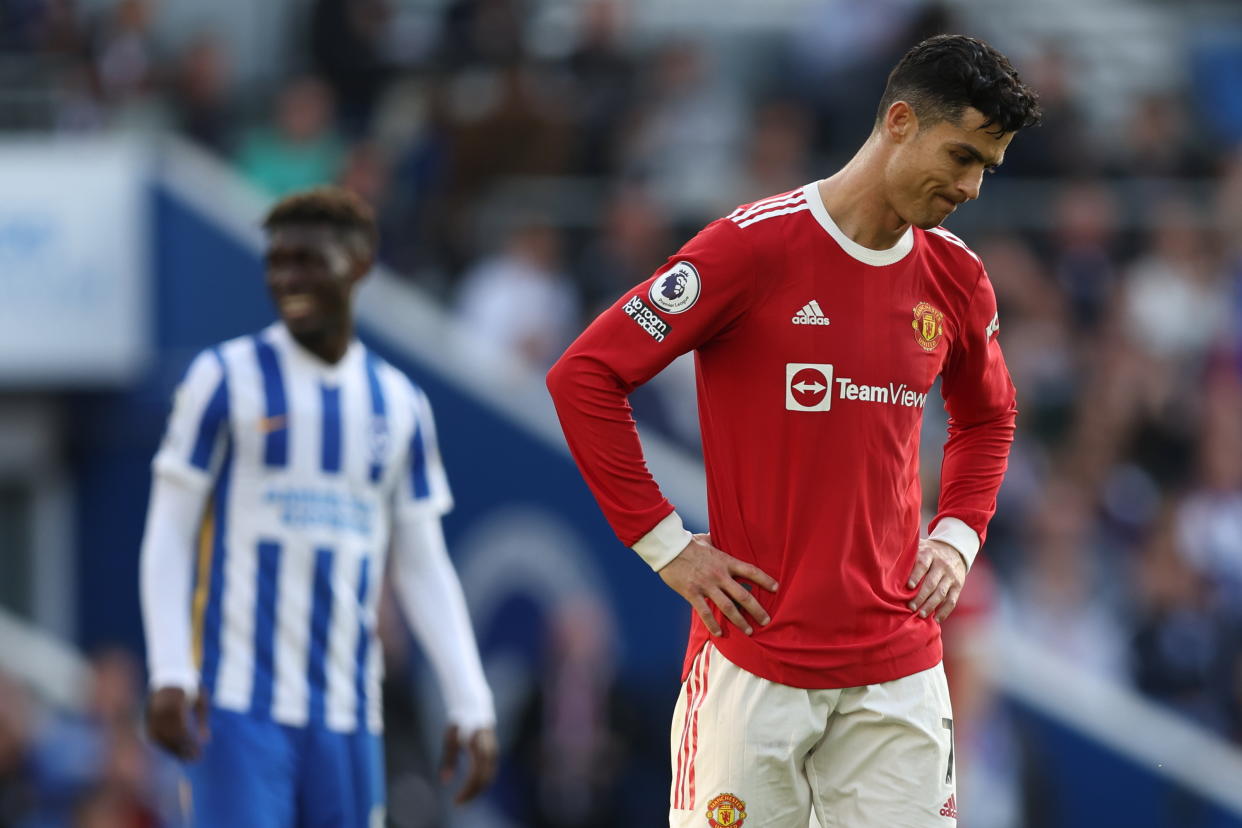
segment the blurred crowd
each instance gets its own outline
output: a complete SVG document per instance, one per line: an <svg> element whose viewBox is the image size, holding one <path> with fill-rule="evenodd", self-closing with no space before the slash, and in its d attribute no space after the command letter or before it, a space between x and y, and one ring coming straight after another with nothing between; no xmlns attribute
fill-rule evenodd
<svg viewBox="0 0 1242 828"><path fill-rule="evenodd" d="M524 0L455 0L436 7L431 26L398 25L397 4L386 0L314 0L306 5L299 50L274 88L239 88L226 39L206 31L171 53L154 35L155 0L120 0L88 13L72 0L0 0L0 50L36 61L0 65L6 85L28 65L32 87L48 93L0 116L7 127L76 132L155 125L174 130L233 163L242 175L272 196L335 180L367 197L381 216L383 262L442 301L472 331L482 360L518 357L536 371L547 366L588 319L650 273L699 227L736 205L826 176L867 136L887 68L915 41L936 31L973 31L949 6L904 0L809 3L805 26L726 47L709 39L640 37L624 0L584 0L561 28L536 27ZM1046 124L1015 139L1001 174L984 186L982 208L965 207L949 224L983 257L999 297L1002 342L1019 394L1019 434L985 553L994 574L980 574L972 617L1011 617L1044 645L1096 674L1125 683L1225 737L1242 743L1242 333L1242 159L1236 130L1217 128L1195 102L1228 91L1218 78L1136 94L1122 123L1101 131L1076 80L1075 56L1055 44L1017 46L996 38L1042 97ZM17 697L0 707L0 774L19 747L55 752L71 739L107 754L105 782L81 802L83 826L95 809L162 807L135 792L134 766L152 760L140 746L102 738L134 711L101 701L89 722L62 722L36 734ZM634 398L639 418L695 452L698 431L683 365ZM942 413L928 408L925 488L933 504ZM3 777L0 783L0 821L32 791ZM563 710L527 722L560 739Z"/></svg>

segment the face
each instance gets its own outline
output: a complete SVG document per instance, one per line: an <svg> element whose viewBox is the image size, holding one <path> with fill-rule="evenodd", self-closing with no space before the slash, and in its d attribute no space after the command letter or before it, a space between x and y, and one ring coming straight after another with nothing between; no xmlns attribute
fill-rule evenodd
<svg viewBox="0 0 1242 828"><path fill-rule="evenodd" d="M294 336L315 337L339 330L348 324L351 307L350 300L353 287L366 270L332 228L326 225L308 224L275 228L270 234L265 261L267 287L282 320Z"/></svg>
<svg viewBox="0 0 1242 828"><path fill-rule="evenodd" d="M999 167L1014 133L997 134L991 127L984 128L985 117L975 108L966 108L957 122L945 120L921 127L912 109L903 102L897 102L890 109L882 126L893 147L886 169L886 188L891 206L903 221L924 229L939 226L961 203L979 197L983 176Z"/></svg>

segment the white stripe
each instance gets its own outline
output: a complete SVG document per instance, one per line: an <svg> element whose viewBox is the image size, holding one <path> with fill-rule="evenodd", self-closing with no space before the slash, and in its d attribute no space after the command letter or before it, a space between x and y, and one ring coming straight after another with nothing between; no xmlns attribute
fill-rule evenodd
<svg viewBox="0 0 1242 828"><path fill-rule="evenodd" d="M763 220L774 217L804 211L809 209L809 205L802 203L801 205L765 213L759 215L739 223L739 227L744 228Z"/></svg>
<svg viewBox="0 0 1242 828"><path fill-rule="evenodd" d="M253 683L254 645L254 624L256 600L257 551L253 544L239 543L244 535L236 529L239 515L237 486L231 486L228 511L228 533L223 570L223 591L220 620L220 661L214 702L225 709L244 711L249 709Z"/></svg>
<svg viewBox="0 0 1242 828"><path fill-rule="evenodd" d="M352 730L356 724L355 668L361 619L357 599L361 554L349 554L343 549L337 549L333 558L331 623L325 663L326 681L325 704L325 718L328 729L344 732Z"/></svg>
<svg viewBox="0 0 1242 828"><path fill-rule="evenodd" d="M806 197L804 193L799 193L780 199L774 200L770 200L753 205L745 211L739 214L729 217L736 223L740 223L752 216L770 209L777 208L782 206L804 202Z"/></svg>
<svg viewBox="0 0 1242 828"><path fill-rule="evenodd" d="M381 684L383 676L383 663L380 642L377 635L372 634L367 655L367 680L366 685L367 699L366 724L369 731L373 733L382 733L383 725L381 709ZM373 573L376 578L380 577L381 573L377 571ZM379 594L378 583L377 588L373 590L373 594Z"/></svg>
<svg viewBox="0 0 1242 828"><path fill-rule="evenodd" d="M277 590L275 621L273 704L272 717L283 724L298 726L306 724L309 714L308 660L315 558L315 553L310 544L290 533L283 539Z"/></svg>
<svg viewBox="0 0 1242 828"><path fill-rule="evenodd" d="M939 227L928 229L928 233L934 234L962 248L977 261L981 261L979 257L959 238L950 232Z"/></svg>
<svg viewBox="0 0 1242 828"><path fill-rule="evenodd" d="M818 316L822 317L825 315L817 301L813 299L809 304L812 309Z"/></svg>
<svg viewBox="0 0 1242 828"><path fill-rule="evenodd" d="M745 212L761 209L765 206L770 206L779 201L786 200L794 196L788 193L771 196L749 204L738 207L727 217L731 219L736 217Z"/></svg>

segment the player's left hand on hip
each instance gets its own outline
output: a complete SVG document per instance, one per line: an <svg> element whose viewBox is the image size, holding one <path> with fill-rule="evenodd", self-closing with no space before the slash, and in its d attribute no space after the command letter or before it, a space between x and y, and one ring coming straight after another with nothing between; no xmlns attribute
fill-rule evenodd
<svg viewBox="0 0 1242 828"><path fill-rule="evenodd" d="M937 540L921 539L915 562L906 585L913 590L917 585L918 591L908 604L910 609L918 612L921 617L933 616L937 622L943 622L957 605L966 576L967 570L963 557L954 547Z"/></svg>
<svg viewBox="0 0 1242 828"><path fill-rule="evenodd" d="M468 760L467 776L454 800L456 804L464 804L478 795L490 784L495 775L497 767L498 748L494 728L481 728L464 738L457 725L451 725L445 732L442 761L440 770L441 780L447 784L455 774L459 753L465 750Z"/></svg>

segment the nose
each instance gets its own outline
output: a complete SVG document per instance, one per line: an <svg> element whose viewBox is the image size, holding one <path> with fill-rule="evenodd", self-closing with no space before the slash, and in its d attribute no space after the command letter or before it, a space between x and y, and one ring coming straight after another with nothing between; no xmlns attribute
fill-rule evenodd
<svg viewBox="0 0 1242 828"><path fill-rule="evenodd" d="M983 171L979 170L978 172L969 172L961 179L957 183L957 188L964 200L972 200L977 199L980 195Z"/></svg>

